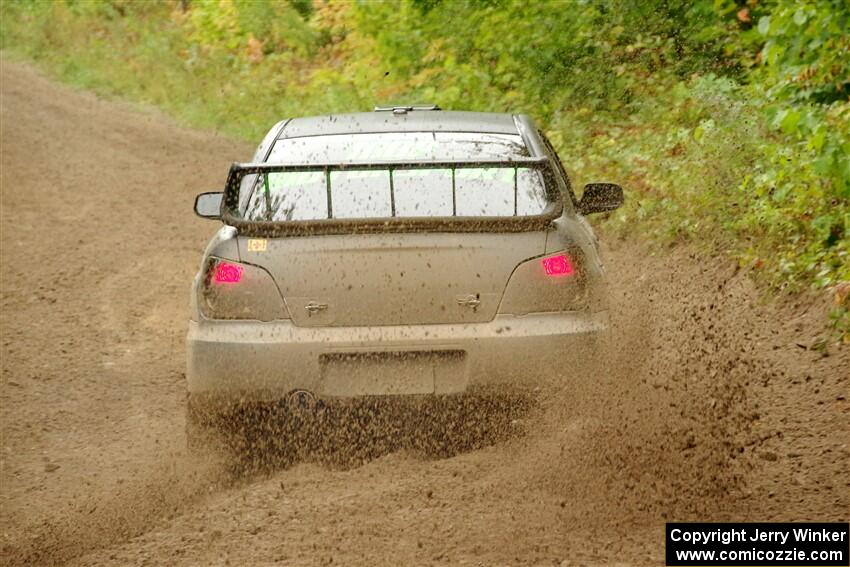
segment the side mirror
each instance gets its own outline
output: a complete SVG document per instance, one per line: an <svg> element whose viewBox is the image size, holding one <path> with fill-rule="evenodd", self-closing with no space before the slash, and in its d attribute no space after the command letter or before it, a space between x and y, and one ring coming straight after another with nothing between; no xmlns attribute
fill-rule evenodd
<svg viewBox="0 0 850 567"><path fill-rule="evenodd" d="M223 194L222 192L207 192L196 195L194 206L194 210L197 215L203 218L210 219L220 219Z"/></svg>
<svg viewBox="0 0 850 567"><path fill-rule="evenodd" d="M584 215L615 210L623 204L624 200L623 189L618 185L610 183L593 183L585 185L583 194L578 204L578 209L580 213Z"/></svg>

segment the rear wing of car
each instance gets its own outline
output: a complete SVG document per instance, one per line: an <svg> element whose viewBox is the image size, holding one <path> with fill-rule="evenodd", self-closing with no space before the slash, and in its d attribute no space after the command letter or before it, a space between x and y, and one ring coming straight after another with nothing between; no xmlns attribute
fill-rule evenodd
<svg viewBox="0 0 850 567"><path fill-rule="evenodd" d="M247 234L266 235L307 234L331 234L369 232L443 231L476 232L484 231L515 232L541 229L563 213L563 205L560 190L548 157L525 157L506 160L486 159L459 161L381 161L311 164L234 163L230 169L222 203L221 220ZM456 198L456 171L464 169L506 169L514 171L514 193L515 211L518 191L517 182L521 168L541 172L548 204L541 214L530 216L458 216L455 210L451 216L420 217L395 217L395 192L393 178L395 172L417 170L438 170L451 171L453 203ZM243 180L250 175L257 175L249 191L256 190L261 176L272 173L298 173L303 172L323 172L325 181L328 218L309 220L260 220L244 218L242 208L245 203ZM333 218L332 172L388 171L390 199L393 204L393 216L370 218Z"/></svg>

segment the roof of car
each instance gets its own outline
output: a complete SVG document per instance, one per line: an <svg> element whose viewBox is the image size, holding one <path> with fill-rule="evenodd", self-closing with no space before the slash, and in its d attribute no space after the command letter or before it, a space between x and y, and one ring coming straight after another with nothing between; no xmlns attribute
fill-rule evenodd
<svg viewBox="0 0 850 567"><path fill-rule="evenodd" d="M278 135L278 139L323 135L410 131L435 131L519 134L512 114L456 111L426 110L413 110L408 112L382 111L295 118L286 122Z"/></svg>

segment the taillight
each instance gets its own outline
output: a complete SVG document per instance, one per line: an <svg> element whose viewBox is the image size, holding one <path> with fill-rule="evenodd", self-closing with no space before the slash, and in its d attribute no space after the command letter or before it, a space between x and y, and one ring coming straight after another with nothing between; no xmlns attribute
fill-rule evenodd
<svg viewBox="0 0 850 567"><path fill-rule="evenodd" d="M288 314L279 291L271 275L261 267L218 258L210 257L205 267L204 276L199 283L197 298L197 305L202 315L208 319L249 319L265 321L280 319L289 319Z"/></svg>
<svg viewBox="0 0 850 567"><path fill-rule="evenodd" d="M215 269L214 282L218 284L227 284L238 283L241 281L243 272L243 267L226 261L219 261L216 265Z"/></svg>
<svg viewBox="0 0 850 567"><path fill-rule="evenodd" d="M574 274L575 270L569 257L565 254L559 254L557 255L541 259L541 264L542 264L546 274L553 277L562 277Z"/></svg>
<svg viewBox="0 0 850 567"><path fill-rule="evenodd" d="M530 313L557 312L580 310L587 308L587 282L582 271L580 252L571 250L570 252L564 251L528 260L518 265L512 274L505 289L499 309L499 313L506 314L522 315Z"/></svg>

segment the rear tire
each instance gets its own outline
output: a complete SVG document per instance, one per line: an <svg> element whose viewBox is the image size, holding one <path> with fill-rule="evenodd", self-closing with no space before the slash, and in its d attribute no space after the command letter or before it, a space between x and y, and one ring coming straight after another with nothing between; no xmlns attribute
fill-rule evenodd
<svg viewBox="0 0 850 567"><path fill-rule="evenodd" d="M187 452L193 457L208 458L222 455L226 446L221 429L222 416L209 405L203 403L191 394L189 393L186 404L186 417L185 428Z"/></svg>
<svg viewBox="0 0 850 567"><path fill-rule="evenodd" d="M296 437L292 422L281 403L267 402L232 402L211 400L205 397L189 394L186 403L186 440L187 452L195 459L225 464L230 471L246 474L289 466L298 454L297 448L291 446L291 441Z"/></svg>

